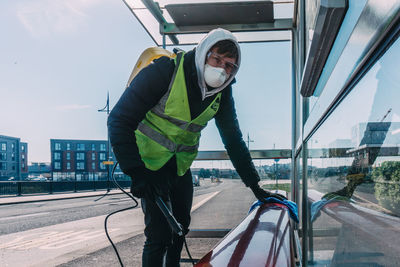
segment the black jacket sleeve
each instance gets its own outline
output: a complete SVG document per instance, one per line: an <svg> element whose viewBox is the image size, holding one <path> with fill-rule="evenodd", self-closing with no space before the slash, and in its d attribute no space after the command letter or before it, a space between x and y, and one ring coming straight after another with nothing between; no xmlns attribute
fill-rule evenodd
<svg viewBox="0 0 400 267"><path fill-rule="evenodd" d="M112 110L108 118L108 129L110 141L115 155L122 171L131 176L136 170L143 169L144 164L140 157L134 132L149 110L155 106L166 92L171 79L175 63L167 57L162 57L139 72L126 89Z"/></svg>
<svg viewBox="0 0 400 267"><path fill-rule="evenodd" d="M233 165L247 187L257 183L260 179L253 163L248 149L243 139L237 118L232 91L232 87L224 88L223 98L222 96L220 107L215 117L215 121L223 142Z"/></svg>

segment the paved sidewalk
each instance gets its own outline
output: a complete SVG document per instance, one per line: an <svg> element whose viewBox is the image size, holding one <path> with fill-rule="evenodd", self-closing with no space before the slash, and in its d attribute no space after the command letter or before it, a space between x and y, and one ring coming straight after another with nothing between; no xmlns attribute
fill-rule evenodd
<svg viewBox="0 0 400 267"><path fill-rule="evenodd" d="M107 214L103 215L65 222L27 230L4 235L0 235L0 267L28 266L33 267L52 267L61 264L65 266L117 266L118 262L115 253L109 243L104 232L104 222ZM118 213L110 217L107 225L108 233L122 254L125 266L141 266L141 252L144 241L143 231L144 229L144 216L141 208L135 208ZM192 212L200 208L206 203L218 195L221 191L215 191L195 196L193 200ZM203 245L199 243L196 248L190 247L197 252L198 250L204 255L210 248L200 250ZM95 205L103 205L105 204L99 203Z"/></svg>
<svg viewBox="0 0 400 267"><path fill-rule="evenodd" d="M95 191L78 192L60 193L47 194L35 195L15 196L7 197L0 197L0 205L6 205L24 203L34 202L41 201L46 201L57 200L68 199L88 197L99 196L106 194L107 190L99 190ZM110 195L119 194L123 194L122 190L117 189L113 189L107 194ZM124 189L128 190L129 193L129 189Z"/></svg>

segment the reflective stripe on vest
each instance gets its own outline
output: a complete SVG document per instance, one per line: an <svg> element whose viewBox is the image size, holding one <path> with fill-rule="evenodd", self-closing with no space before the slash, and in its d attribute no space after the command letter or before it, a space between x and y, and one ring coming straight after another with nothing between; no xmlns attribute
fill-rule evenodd
<svg viewBox="0 0 400 267"><path fill-rule="evenodd" d="M197 152L198 146L199 148L199 143L196 145L192 146L188 146L180 144L176 144L160 133L156 131L149 126L143 123L139 123L137 130L138 129L139 130L148 137L155 141L159 144L167 148L169 151L174 152Z"/></svg>
<svg viewBox="0 0 400 267"><path fill-rule="evenodd" d="M175 60L175 67L172 79L169 85L168 90L155 107L146 113L145 119L139 124L135 134L140 156L147 168L154 171L159 169L171 158L176 155L177 173L180 176L184 175L197 155L199 144L200 132L214 116L218 110L221 98L221 92L217 94L215 98L212 102L199 116L192 120L190 112L183 66L183 53L179 53Z"/></svg>
<svg viewBox="0 0 400 267"><path fill-rule="evenodd" d="M202 126L203 125L198 125L194 123L186 122L172 117L168 116L161 112L160 111L159 109L153 108L152 111L157 115L173 123L182 129L185 130L192 132L199 132L206 127L206 125Z"/></svg>

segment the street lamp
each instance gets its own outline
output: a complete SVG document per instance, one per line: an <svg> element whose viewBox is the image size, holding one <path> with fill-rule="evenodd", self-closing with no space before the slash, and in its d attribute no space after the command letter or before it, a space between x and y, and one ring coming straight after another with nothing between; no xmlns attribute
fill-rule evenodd
<svg viewBox="0 0 400 267"><path fill-rule="evenodd" d="M107 146L108 160L106 161L102 161L104 162L102 163L107 165L107 171L108 175L107 180L107 192L111 191L110 190L110 164L112 164L111 149L110 141L108 131L107 132ZM98 112L107 112L107 119L109 115L109 93L107 90L107 100L106 104L104 108L98 110Z"/></svg>
<svg viewBox="0 0 400 267"><path fill-rule="evenodd" d="M254 142L254 140L251 140L249 136L249 132L247 135L247 140L246 141L249 152L250 152L250 147L249 149L250 142Z"/></svg>

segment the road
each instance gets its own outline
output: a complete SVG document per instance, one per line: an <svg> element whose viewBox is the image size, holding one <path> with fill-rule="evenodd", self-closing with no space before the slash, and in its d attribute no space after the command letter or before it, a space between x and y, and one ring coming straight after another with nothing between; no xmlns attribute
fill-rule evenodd
<svg viewBox="0 0 400 267"><path fill-rule="evenodd" d="M102 198L97 197L6 205L0 208L0 266L118 266L118 261L104 233L103 223L107 213L133 205L132 200L122 194L106 196ZM234 228L246 215L249 207L255 199L250 190L243 185L240 180L225 180L221 183L212 183L202 180L202 186L195 188L194 204L192 210L192 220L191 229L197 229ZM140 207L114 215L109 221L109 229L112 239L116 243L124 262L126 266L140 266L140 259L144 238L142 233L143 229L143 217ZM188 242L189 248L195 258L199 258L215 245L218 239L212 238L203 238L199 239L189 238ZM184 252L183 257L188 258Z"/></svg>

